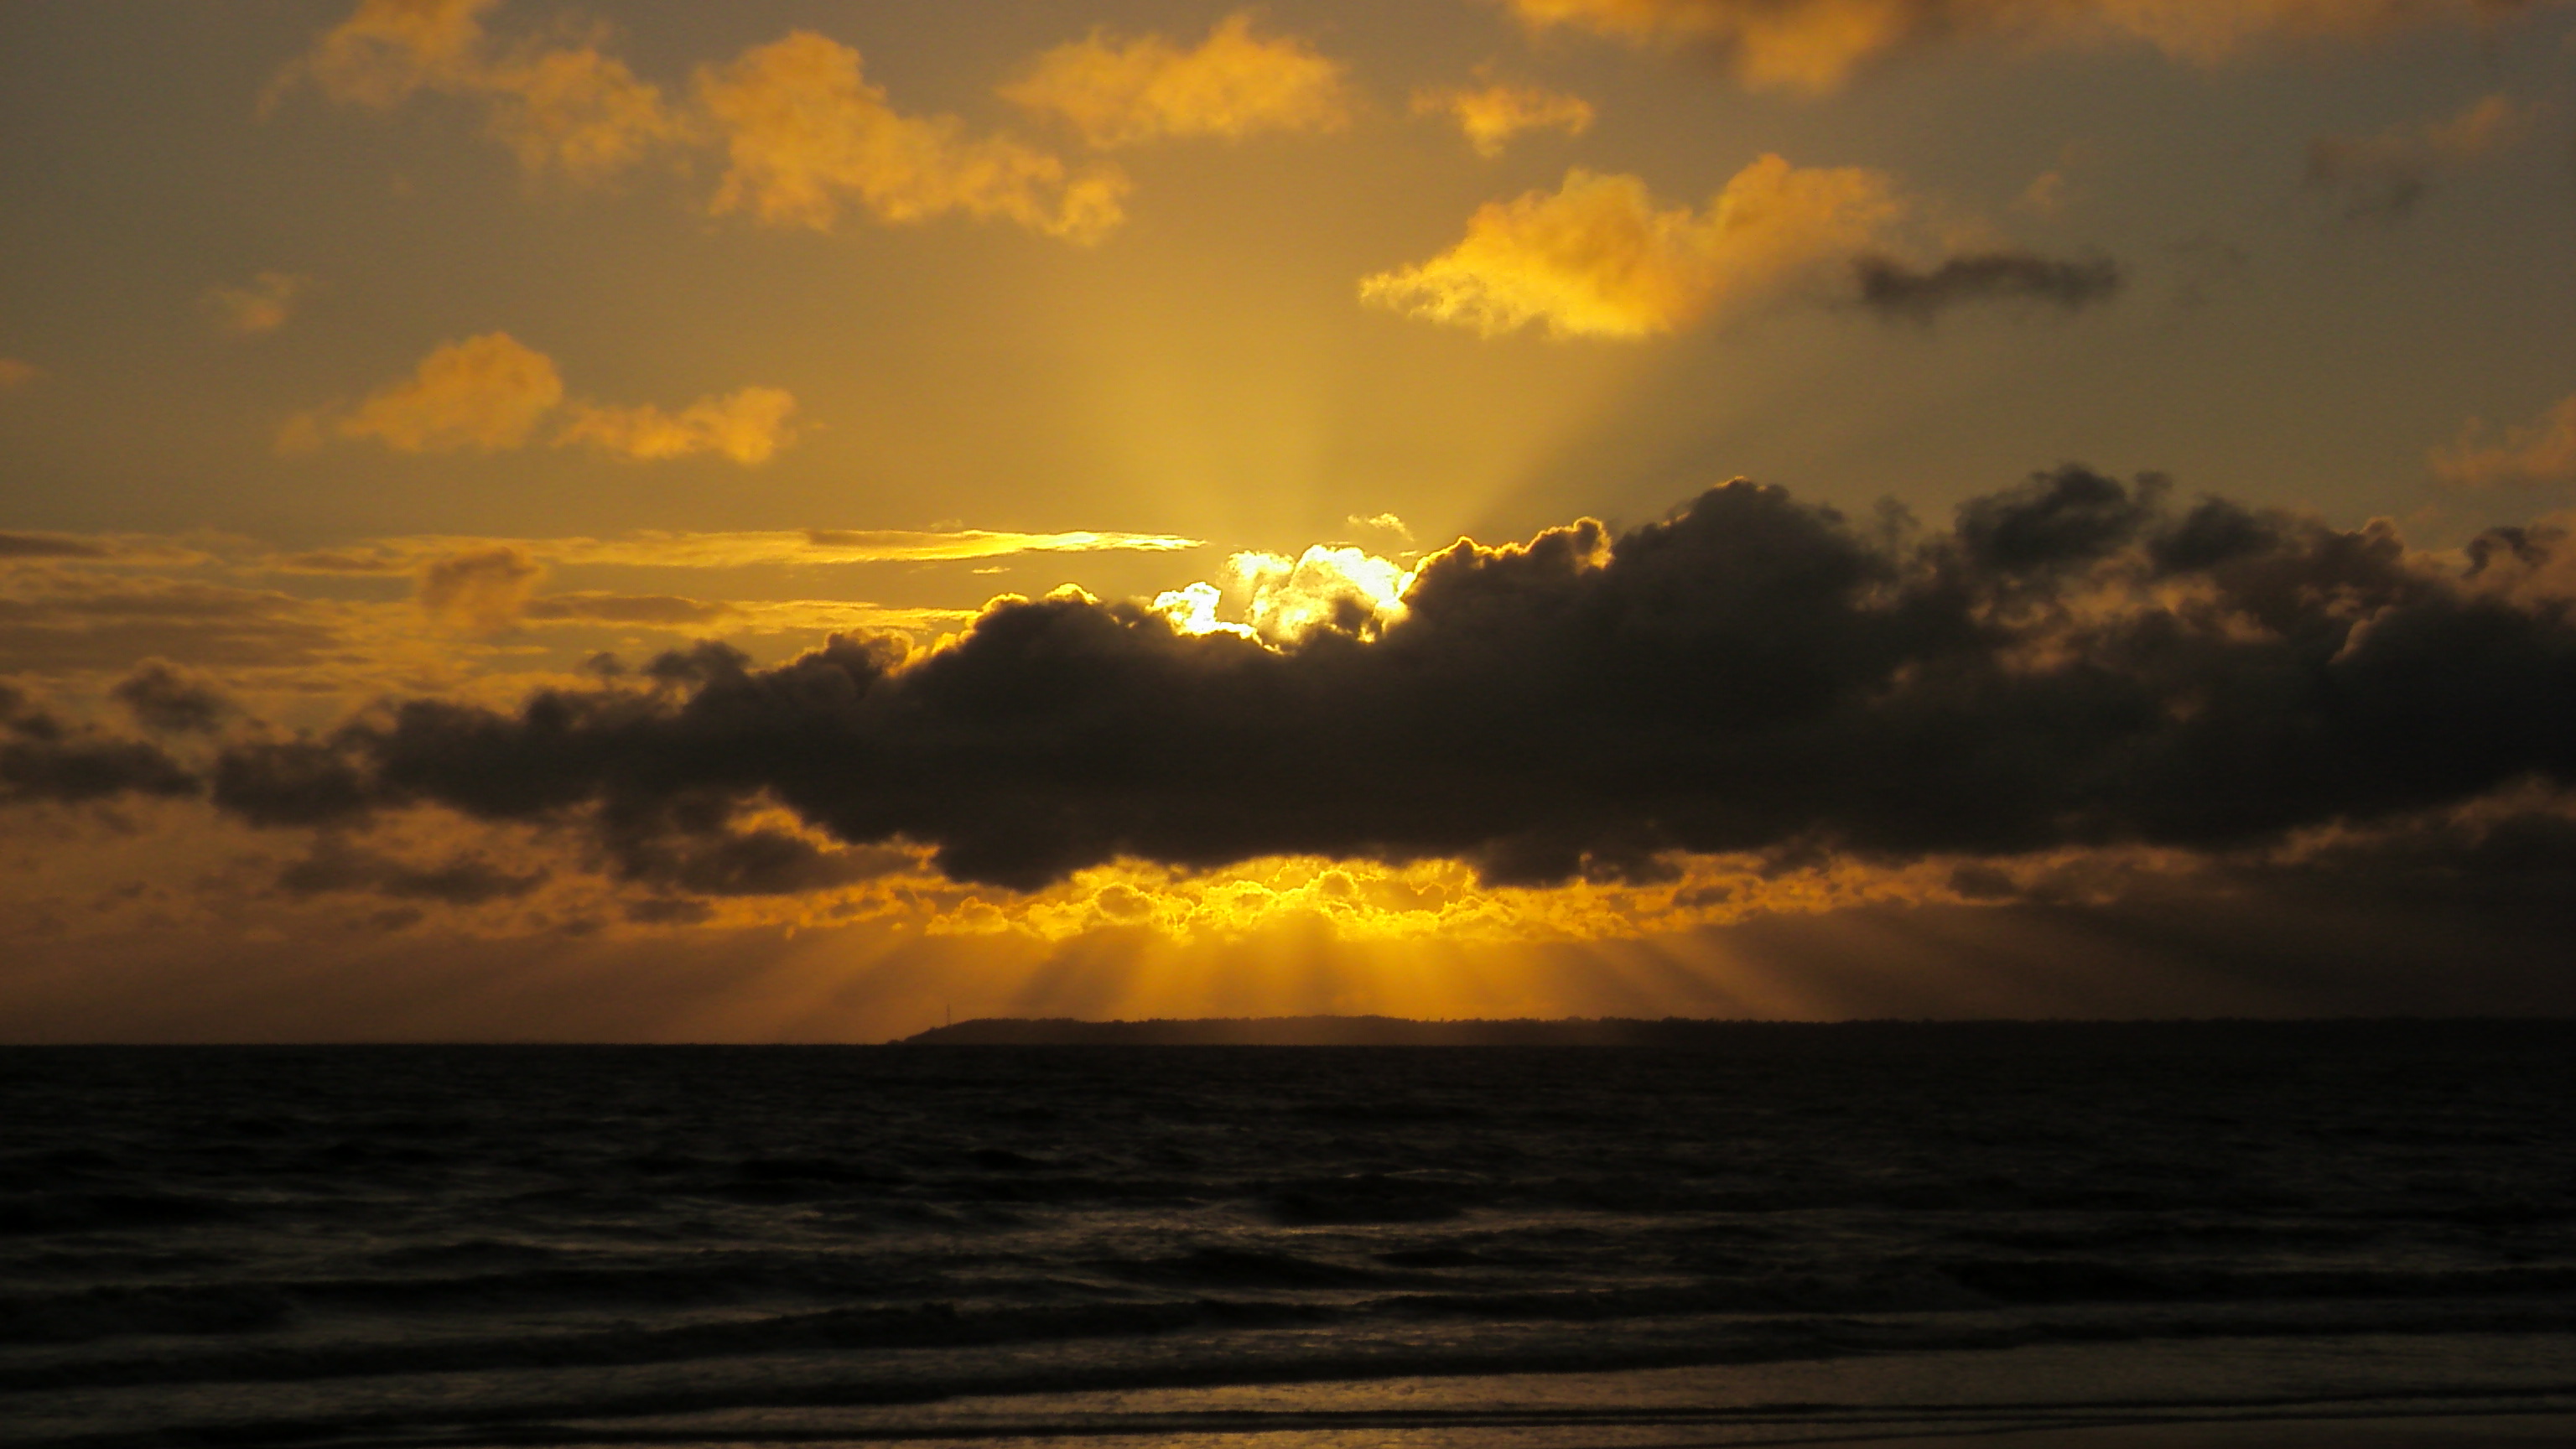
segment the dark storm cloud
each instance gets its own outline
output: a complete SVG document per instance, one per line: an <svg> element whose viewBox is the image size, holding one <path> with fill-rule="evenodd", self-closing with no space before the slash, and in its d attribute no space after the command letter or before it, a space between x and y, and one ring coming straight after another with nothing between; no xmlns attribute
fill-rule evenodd
<svg viewBox="0 0 2576 1449"><path fill-rule="evenodd" d="M1916 269L1883 254L1860 257L1854 263L1862 305L1882 316L1928 322L1946 309L1967 304L2006 301L2036 301L2071 311L2112 299L2125 283L2119 264L2107 258L2053 259L2026 252L1996 251L1957 255L1928 270Z"/></svg>
<svg viewBox="0 0 2576 1449"><path fill-rule="evenodd" d="M111 697L124 706L144 728L161 733L210 733L234 710L230 700L215 686L181 671L164 660L149 660L111 690Z"/></svg>
<svg viewBox="0 0 2576 1449"><path fill-rule="evenodd" d="M2214 500L2176 509L2154 479L2132 486L2071 466L1963 507L1953 529L1894 542L1774 488L1730 483L1615 541L1589 520L1501 550L1461 543L1425 560L1401 618L1373 639L1322 631L1279 653L1234 635L1185 636L1144 608L1064 597L998 604L954 647L920 656L847 639L766 671L715 645L657 661L653 687L543 693L514 715L436 699L403 704L318 743L245 747L217 768L217 802L255 822L311 824L424 801L490 820L581 821L620 859L682 861L731 835L735 810L765 796L846 843L927 843L951 877L1030 888L1121 855L1194 868L1276 853L1465 860L1502 882L1652 875L1663 852L1836 850L1883 858L2138 842L2214 849L2258 844L2304 825L2384 819L2467 800L2519 779L2576 782L2576 628L2567 602L2527 587L2570 541L2540 529L2488 543L2465 570L2414 558L2384 524L2352 531ZM694 889L720 888L732 865L629 869ZM785 854L738 879L796 878Z"/></svg>
<svg viewBox="0 0 2576 1449"><path fill-rule="evenodd" d="M196 794L202 786L195 775L154 745L67 723L46 711L32 707L19 691L0 686L0 803L29 802L84 803L132 794L172 797Z"/></svg>

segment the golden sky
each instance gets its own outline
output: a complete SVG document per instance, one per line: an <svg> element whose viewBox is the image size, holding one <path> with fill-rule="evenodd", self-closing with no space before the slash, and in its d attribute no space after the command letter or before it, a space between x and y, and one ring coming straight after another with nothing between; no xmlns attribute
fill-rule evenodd
<svg viewBox="0 0 2576 1449"><path fill-rule="evenodd" d="M2576 845L2576 3L2542 0L1455 0L1262 4L203 0L203 4L0 8L0 1039L876 1039L966 1015L2158 1015L2576 1011L2564 964Z"/></svg>

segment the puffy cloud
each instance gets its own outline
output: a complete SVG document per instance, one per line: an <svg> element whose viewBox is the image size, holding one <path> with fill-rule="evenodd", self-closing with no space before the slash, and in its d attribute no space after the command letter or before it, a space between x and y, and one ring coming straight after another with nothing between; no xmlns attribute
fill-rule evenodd
<svg viewBox="0 0 2576 1449"><path fill-rule="evenodd" d="M246 285L216 285L203 294L200 302L217 326L237 336L259 336L281 329L291 317L296 303L314 284L310 277L274 271L262 271Z"/></svg>
<svg viewBox="0 0 2576 1449"><path fill-rule="evenodd" d="M1490 337L1541 322L1553 336L1644 337L1741 310L1805 284L1882 241L1905 212L1885 174L1857 168L1799 168L1768 154L1735 175L1704 212L1659 206L1638 177L1572 171L1556 193L1535 192L1478 209L1462 242L1429 262L1367 277L1359 287L1363 299L1424 319L1474 328Z"/></svg>
<svg viewBox="0 0 2576 1449"><path fill-rule="evenodd" d="M193 795L203 789L200 780L157 746L66 723L28 703L17 691L0 685L0 803L86 803L131 794L165 797Z"/></svg>
<svg viewBox="0 0 2576 1449"><path fill-rule="evenodd" d="M2021 300L2045 303L2070 311L2109 300L2122 288L2124 277L2118 265L2105 257L2063 261L2016 250L1958 254L1929 269L1917 269L1889 256L1863 256L1856 264L1862 305L1881 314L1927 322L1945 309L1970 303Z"/></svg>
<svg viewBox="0 0 2576 1449"><path fill-rule="evenodd" d="M1094 147L1109 148L1174 137L1217 136L1231 139L1265 131L1328 132L1347 127L1351 105L1341 65L1294 38L1265 39L1252 34L1250 13L1238 13L1220 22L1198 48L1184 51L1157 33L1121 42L1096 31L1084 41L1061 45L1039 57L1025 77L1001 89L1002 96L1033 112L1057 116L1072 126Z"/></svg>
<svg viewBox="0 0 2576 1449"><path fill-rule="evenodd" d="M1534 29L1568 25L1639 44L1681 44L1711 47L1751 86L1822 91L1839 86L1858 68L1894 53L1958 37L1991 36L2029 47L2144 42L2179 60L2210 65L2269 42L2323 39L2360 40L2414 25L2487 21L2565 0L1502 0Z"/></svg>
<svg viewBox="0 0 2576 1449"><path fill-rule="evenodd" d="M476 88L490 99L486 133L514 151L523 169L533 175L554 168L579 181L598 181L638 163L657 146L685 137L685 123L664 106L658 88L638 78L623 62L605 54L596 43L564 47L526 46L493 61L481 71Z"/></svg>
<svg viewBox="0 0 2576 1449"><path fill-rule="evenodd" d="M1411 101L1415 115L1445 114L1454 120L1479 156L1500 157L1513 137L1527 130L1554 129L1576 136L1587 130L1595 118L1594 107L1582 98L1536 86L1495 82L1474 90L1460 88L1419 90Z"/></svg>
<svg viewBox="0 0 2576 1449"><path fill-rule="evenodd" d="M1713 488L1667 519L1616 537L1587 520L1499 549L1462 541L1423 560L1390 618L1323 618L1286 643L1175 628L1170 612L1067 595L997 601L953 644L923 652L845 638L770 670L713 647L656 661L653 687L547 691L514 713L425 698L360 717L322 740L231 750L215 773L217 801L250 821L321 822L430 803L483 820L583 825L616 849L658 841L684 854L736 834L744 812L778 806L843 844L927 847L951 879L1033 889L1121 858L1193 870L1271 856L1466 861L1489 882L1673 879L1677 855L1930 863L1943 881L1965 860L2120 848L2219 853L2289 849L2304 831L2368 829L2518 788L2576 788L2576 602L2487 576L2544 574L2569 538L2541 528L2492 537L2461 564L2411 553L2385 522L2351 530L2212 500L2177 508L2162 489L2068 467L1965 506L1949 529L1892 535L1750 483Z"/></svg>
<svg viewBox="0 0 2576 1449"><path fill-rule="evenodd" d="M373 438L401 452L498 451L520 447L563 399L565 389L553 360L500 331L440 346L419 364L412 378L381 388L331 424L332 430L349 438Z"/></svg>
<svg viewBox="0 0 2576 1449"><path fill-rule="evenodd" d="M2576 394L2569 395L2528 425L2508 427L2491 442L2485 424L2473 418L2450 448L2434 450L2429 459L2436 474L2444 482L2463 487L2576 483Z"/></svg>
<svg viewBox="0 0 2576 1449"><path fill-rule="evenodd" d="M2504 95L2494 95L2475 102L2456 115L2436 122L2398 126L2366 138L2323 137L2310 142L2307 172L2308 184L2341 197L2347 217L2391 220L2409 213L2426 193L2436 172L2464 165L2521 137L2538 108L2519 105Z"/></svg>
<svg viewBox="0 0 2576 1449"><path fill-rule="evenodd" d="M660 144L684 138L685 126L663 103L659 90L601 48L604 37L596 31L565 44L533 39L498 49L484 32L482 18L499 0L365 0L284 71L269 91L268 105L297 83L308 81L332 101L387 110L424 91L472 97L487 104L486 133L510 147L530 174L558 170L577 181L599 181L634 164Z"/></svg>
<svg viewBox="0 0 2576 1449"><path fill-rule="evenodd" d="M441 346L424 359L410 379L384 387L344 414L307 413L291 418L279 434L280 451L303 451L319 445L325 430L348 438L373 438L403 452L501 451L525 446L560 408L569 414L551 438L558 446L580 444L641 461L713 452L750 466L765 461L794 437L787 421L796 405L793 395L777 388L749 387L726 396L703 398L674 413L649 405L619 406L574 399L568 405L561 375L552 359L500 331Z"/></svg>
<svg viewBox="0 0 2576 1449"><path fill-rule="evenodd" d="M428 563L419 574L417 599L425 615L442 624L475 634L498 633L513 626L545 575L544 568L516 549L504 546L467 551Z"/></svg>
<svg viewBox="0 0 2576 1449"><path fill-rule="evenodd" d="M0 394L25 387L42 375L40 370L32 364L17 358L0 356Z"/></svg>
<svg viewBox="0 0 2576 1449"><path fill-rule="evenodd" d="M908 116L891 108L884 90L862 79L860 52L812 32L799 31L697 75L698 98L723 135L729 165L711 205L717 214L746 210L766 224L830 229L848 200L887 222L916 222L957 210L976 217L1005 219L1078 242L1094 242L1121 223L1125 179L1113 170L1069 176L1062 159L1005 137L969 138L957 118Z"/></svg>
<svg viewBox="0 0 2576 1449"><path fill-rule="evenodd" d="M148 660L111 690L111 696L148 730L165 734L213 732L235 709L221 688L193 672L184 671L164 660Z"/></svg>
<svg viewBox="0 0 2576 1449"><path fill-rule="evenodd" d="M777 388L751 387L726 396L703 398L674 413L651 406L618 407L576 402L560 436L563 442L585 444L633 459L652 460L714 451L747 466L764 462L794 437L788 420L797 405L792 394Z"/></svg>

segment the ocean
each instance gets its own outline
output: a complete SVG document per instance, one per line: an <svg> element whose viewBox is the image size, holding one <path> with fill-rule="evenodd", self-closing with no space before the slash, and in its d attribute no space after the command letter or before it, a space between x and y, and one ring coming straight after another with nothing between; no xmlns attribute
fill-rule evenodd
<svg viewBox="0 0 2576 1449"><path fill-rule="evenodd" d="M1673 1048L1167 1046L24 1048L0 1050L0 1443L33 1446L991 1443L1557 1446L1830 1443L2013 1434L2013 1442L2182 1443L2566 1443L2576 1422L2576 1026L2225 1026L1819 1030Z"/></svg>

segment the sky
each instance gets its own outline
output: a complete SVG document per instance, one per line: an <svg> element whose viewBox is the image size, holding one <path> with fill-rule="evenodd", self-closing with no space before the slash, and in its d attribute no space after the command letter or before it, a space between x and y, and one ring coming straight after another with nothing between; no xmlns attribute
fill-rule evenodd
<svg viewBox="0 0 2576 1449"><path fill-rule="evenodd" d="M880 1040L965 1017L1258 1015L1877 1017L2524 1014L2576 1012L2576 10L2568 0L1328 0L1264 4L196 0L0 10L0 1040Z"/></svg>

